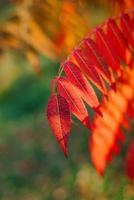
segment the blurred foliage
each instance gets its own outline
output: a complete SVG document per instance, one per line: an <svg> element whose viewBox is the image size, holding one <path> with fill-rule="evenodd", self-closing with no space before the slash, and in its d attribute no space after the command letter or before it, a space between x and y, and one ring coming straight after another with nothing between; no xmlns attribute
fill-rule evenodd
<svg viewBox="0 0 134 200"><path fill-rule="evenodd" d="M88 132L83 126L73 124L70 142L70 151L69 158L65 159L58 147L48 126L44 112L50 92L50 82L53 76L57 74L59 62L76 43L94 26L113 14L113 6L107 0L97 0L91 1L81 0L77 1L41 0L0 0L0 128L1 132L0 137L0 200L85 200L108 200L106 199L130 200L134 199L134 185L129 182L125 176L122 165L126 149L124 144L121 156L115 159L112 165L108 168L104 177L99 177L93 168L90 163L87 149L88 143ZM128 143L131 136L127 136Z"/></svg>

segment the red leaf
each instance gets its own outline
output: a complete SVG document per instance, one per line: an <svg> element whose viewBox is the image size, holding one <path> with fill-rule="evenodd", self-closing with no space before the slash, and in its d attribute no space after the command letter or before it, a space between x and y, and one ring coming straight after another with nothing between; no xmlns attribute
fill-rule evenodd
<svg viewBox="0 0 134 200"><path fill-rule="evenodd" d="M100 114L101 114L100 110L99 109L99 102L94 90L90 84L85 77L78 68L77 65L76 65L70 61L68 61L62 64L63 67L68 80L74 85L76 86L78 90L81 97L85 100L87 104L91 107L97 112Z"/></svg>
<svg viewBox="0 0 134 200"><path fill-rule="evenodd" d="M119 29L116 23L113 19L109 19L107 23L107 35L109 39L109 43L110 41L112 45L115 50L118 54L122 60L123 61L128 64L130 62L130 58L128 61L128 55L129 51L128 46L126 40L125 40L123 35Z"/></svg>
<svg viewBox="0 0 134 200"><path fill-rule="evenodd" d="M74 50L73 53L72 53L79 66L80 70L83 71L90 81L93 82L94 86L95 84L96 86L102 93L107 94L107 92L104 84L101 78L96 70L93 65L90 64L92 63L89 63L86 57L85 56L85 55L80 48L78 48Z"/></svg>
<svg viewBox="0 0 134 200"><path fill-rule="evenodd" d="M85 49L84 50L86 56L87 54L88 61L90 64L90 65L95 67L96 69L109 84L111 83L111 78L108 66L103 57L97 46L93 40L89 38L87 38L83 40L83 44Z"/></svg>
<svg viewBox="0 0 134 200"><path fill-rule="evenodd" d="M122 16L121 14L120 20L121 28L125 38L128 42L130 46L132 46L133 49L134 47L134 43L133 28L133 23L128 14L123 14Z"/></svg>
<svg viewBox="0 0 134 200"><path fill-rule="evenodd" d="M65 78L59 78L57 86L58 86L58 90L61 96L63 96L67 101L70 107L71 112L85 125L88 127L86 128L90 128L89 118L87 110L80 96L79 95L77 88L72 85L71 82L70 82Z"/></svg>
<svg viewBox="0 0 134 200"><path fill-rule="evenodd" d="M68 154L68 143L70 128L71 121L70 118L70 113L69 106L67 102L62 96L55 94L51 96L49 102L48 101L47 111L47 115L48 121L54 133L54 134L58 141L61 147L64 152L65 156L69 155Z"/></svg>
<svg viewBox="0 0 134 200"><path fill-rule="evenodd" d="M119 70L119 71L121 70L120 66L120 62L118 57L113 48L111 44L108 40L106 36L101 28L97 28L95 34L96 38L96 42L98 46L99 50L100 50L109 66L116 72Z"/></svg>

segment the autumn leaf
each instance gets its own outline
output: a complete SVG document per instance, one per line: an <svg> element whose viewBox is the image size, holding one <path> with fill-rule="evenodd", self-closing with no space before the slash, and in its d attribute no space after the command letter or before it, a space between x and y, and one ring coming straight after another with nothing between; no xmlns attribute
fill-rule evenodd
<svg viewBox="0 0 134 200"><path fill-rule="evenodd" d="M127 64L129 64L131 57L130 57L128 61L128 54L131 55L131 52L128 51L130 51L128 47L127 41L125 39L123 34L120 30L116 23L113 19L109 19L107 22L107 36L113 47L119 56L121 60L125 62Z"/></svg>
<svg viewBox="0 0 134 200"><path fill-rule="evenodd" d="M99 90L105 94L107 93L106 90L103 80L101 78L95 68L92 64L93 63L90 63L87 57L87 55L85 55L83 51L79 48L75 49L72 53L72 54L78 64L80 69L87 77Z"/></svg>
<svg viewBox="0 0 134 200"><path fill-rule="evenodd" d="M86 128L90 128L89 116L86 108L80 96L77 92L77 88L70 83L66 78L62 78L62 77L58 79L58 84L57 82L58 90L59 94L65 98L67 100L70 107L71 112L86 126L88 127Z"/></svg>
<svg viewBox="0 0 134 200"><path fill-rule="evenodd" d="M80 95L87 104L99 114L102 115L100 110L99 109L99 105L100 105L96 94L93 88L86 78L79 69L77 65L70 61L68 61L62 64L62 65L64 69L67 79L75 86L76 86L78 91Z"/></svg>
<svg viewBox="0 0 134 200"><path fill-rule="evenodd" d="M111 43L108 39L105 33L102 28L98 27L96 30L95 34L96 44L98 45L99 51L101 51L102 54L104 58L108 65L109 66L116 72L121 70L120 62L118 56L114 50L114 49L111 44Z"/></svg>
<svg viewBox="0 0 134 200"><path fill-rule="evenodd" d="M58 94L53 94L50 99L48 103L47 109L47 113L48 121L53 131L55 136L63 151L66 157L68 154L68 144L70 128L70 111L69 106L67 102L63 97Z"/></svg>
<svg viewBox="0 0 134 200"><path fill-rule="evenodd" d="M134 49L134 42L133 31L132 31L134 26L133 23L133 21L131 17L127 14L122 14L124 15L121 15L120 19L120 23L121 29L123 33L125 38L128 42L128 44L132 44L131 45Z"/></svg>
<svg viewBox="0 0 134 200"><path fill-rule="evenodd" d="M85 38L87 39L83 40L83 45L85 48L84 47L85 52L85 56L86 55L88 59L88 63L90 63L90 66L95 67L99 74L103 76L102 77L110 84L111 83L111 79L109 69L107 63L106 64L104 57L103 59L103 55L100 52L97 46L93 40L89 38Z"/></svg>

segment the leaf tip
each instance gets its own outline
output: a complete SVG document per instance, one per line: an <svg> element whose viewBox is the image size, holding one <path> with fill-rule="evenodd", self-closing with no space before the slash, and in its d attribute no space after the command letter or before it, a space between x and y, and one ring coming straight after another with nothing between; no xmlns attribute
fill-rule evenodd
<svg viewBox="0 0 134 200"><path fill-rule="evenodd" d="M116 82L113 82L110 87L111 87L111 88L115 93L117 91Z"/></svg>
<svg viewBox="0 0 134 200"><path fill-rule="evenodd" d="M90 123L89 116L87 116L83 121L82 123L89 129L91 129L91 124Z"/></svg>
<svg viewBox="0 0 134 200"><path fill-rule="evenodd" d="M102 118L103 116L102 111L100 109L100 105L98 106L93 108L95 112L101 116Z"/></svg>
<svg viewBox="0 0 134 200"><path fill-rule="evenodd" d="M68 157L68 151L67 147L64 151L64 155L67 159Z"/></svg>

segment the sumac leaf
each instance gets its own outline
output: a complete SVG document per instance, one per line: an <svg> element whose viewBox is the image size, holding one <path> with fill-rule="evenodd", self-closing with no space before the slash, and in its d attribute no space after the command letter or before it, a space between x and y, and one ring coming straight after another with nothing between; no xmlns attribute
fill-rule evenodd
<svg viewBox="0 0 134 200"><path fill-rule="evenodd" d="M111 44L108 40L105 34L104 34L102 29L101 28L97 28L95 32L96 39L96 43L97 43L99 49L103 55L106 61L111 68L116 72L119 70L119 71L121 70L120 66L120 62L118 56L115 52Z"/></svg>
<svg viewBox="0 0 134 200"><path fill-rule="evenodd" d="M50 99L47 106L47 115L48 121L50 125L51 129L52 127L53 132L65 155L66 157L68 154L68 144L70 128L71 121L70 118L70 111L69 106L67 102L63 97L58 94L53 94L50 98Z"/></svg>
<svg viewBox="0 0 134 200"><path fill-rule="evenodd" d="M125 38L130 46L133 48L134 48L134 40L133 27L133 23L128 14L123 14L123 16L122 14L120 18L120 22L122 33L123 33Z"/></svg>
<svg viewBox="0 0 134 200"><path fill-rule="evenodd" d="M113 47L117 53L120 57L122 61L124 61L127 65L130 61L132 59L127 57L129 57L131 53L129 52L128 45L124 37L116 23L115 20L111 19L110 18L107 22L107 36Z"/></svg>
<svg viewBox="0 0 134 200"><path fill-rule="evenodd" d="M94 109L95 111L101 115L101 113L99 109L100 104L99 103L98 99L94 90L86 78L75 64L70 61L66 61L68 62L63 63L63 67L67 78L72 84L76 86L78 91L80 95L90 107Z"/></svg>
<svg viewBox="0 0 134 200"><path fill-rule="evenodd" d="M78 48L74 50L73 53L72 53L79 66L80 69L87 77L102 93L107 94L107 92L104 84L101 78L95 68L91 63L89 63L87 58L80 48Z"/></svg>
<svg viewBox="0 0 134 200"><path fill-rule="evenodd" d="M86 128L90 128L89 116L86 108L83 101L82 100L78 92L76 87L72 86L74 85L66 79L61 77L61 79L60 77L57 84L58 88L58 91L60 95L64 97L67 101L70 107L70 111L86 126L88 127Z"/></svg>
<svg viewBox="0 0 134 200"><path fill-rule="evenodd" d="M84 50L86 51L84 51L88 59L89 64L95 67L96 69L109 84L111 83L111 78L108 66L105 60L94 41L92 39L88 38L87 38L83 40Z"/></svg>

